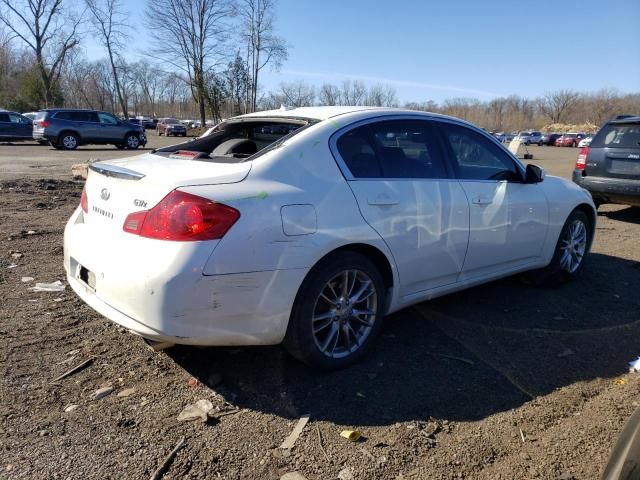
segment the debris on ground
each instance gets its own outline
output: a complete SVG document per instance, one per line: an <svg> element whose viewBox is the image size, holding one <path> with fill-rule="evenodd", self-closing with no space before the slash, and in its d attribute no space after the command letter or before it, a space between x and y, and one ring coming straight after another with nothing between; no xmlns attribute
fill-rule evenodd
<svg viewBox="0 0 640 480"><path fill-rule="evenodd" d="M78 408L80 406L76 404L70 404L64 408L64 412L67 413L68 413Z"/></svg>
<svg viewBox="0 0 640 480"><path fill-rule="evenodd" d="M356 442L361 438L362 434L360 431L356 430L343 430L339 435L347 439L352 442Z"/></svg>
<svg viewBox="0 0 640 480"><path fill-rule="evenodd" d="M94 392L91 399L98 400L110 395L113 391L114 390L112 386L108 386L101 388Z"/></svg>
<svg viewBox="0 0 640 480"><path fill-rule="evenodd" d="M65 290L66 286L59 280L51 283L36 283L35 287L32 287L31 290L37 292L60 292Z"/></svg>
<svg viewBox="0 0 640 480"><path fill-rule="evenodd" d="M34 280L34 277L24 276L21 278L21 282L24 283L26 283L30 282Z"/></svg>
<svg viewBox="0 0 640 480"><path fill-rule="evenodd" d="M308 480L304 476L299 473L300 472L294 471L296 472L290 472L285 474L280 477L280 480Z"/></svg>
<svg viewBox="0 0 640 480"><path fill-rule="evenodd" d="M630 370L630 372L636 372L640 371L640 358L639 356L636 360L629 362Z"/></svg>
<svg viewBox="0 0 640 480"><path fill-rule="evenodd" d="M185 421L200 420L206 423L209 417L209 413L213 408L213 404L208 400L203 399L196 402L196 403L185 406L176 419L179 421Z"/></svg>
<svg viewBox="0 0 640 480"><path fill-rule="evenodd" d="M338 474L338 479L341 480L353 480L354 478L353 472L353 468L349 467L344 467Z"/></svg>
<svg viewBox="0 0 640 480"><path fill-rule="evenodd" d="M288 437L282 443L279 448L284 449L289 449L293 447L296 441L302 432L304 428L311 418L309 414L301 416L296 425Z"/></svg>
<svg viewBox="0 0 640 480"><path fill-rule="evenodd" d="M127 388L117 393L117 397L127 397L135 393L136 389L134 388Z"/></svg>
<svg viewBox="0 0 640 480"><path fill-rule="evenodd" d="M175 446L169 454L168 454L160 465L151 476L149 480L159 480L164 474L168 469L173 461L179 450L185 446L185 439L186 438L182 437Z"/></svg>
<svg viewBox="0 0 640 480"><path fill-rule="evenodd" d="M79 163L81 164L76 164L72 165L71 171L72 173L72 177L77 180L86 179L88 174L88 163Z"/></svg>
<svg viewBox="0 0 640 480"><path fill-rule="evenodd" d="M56 382L65 378L73 374L78 372L88 366L93 362L93 358L89 358L60 375L52 381Z"/></svg>
<svg viewBox="0 0 640 480"><path fill-rule="evenodd" d="M187 385L192 388L195 388L199 386L200 385L200 381L197 378L193 377L188 380Z"/></svg>

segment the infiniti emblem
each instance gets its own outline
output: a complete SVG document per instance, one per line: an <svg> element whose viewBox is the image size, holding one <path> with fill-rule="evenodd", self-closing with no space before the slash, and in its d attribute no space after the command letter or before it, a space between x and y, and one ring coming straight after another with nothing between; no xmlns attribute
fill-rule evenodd
<svg viewBox="0 0 640 480"><path fill-rule="evenodd" d="M110 192L105 188L103 188L100 195L102 200L106 201L109 200L110 196Z"/></svg>

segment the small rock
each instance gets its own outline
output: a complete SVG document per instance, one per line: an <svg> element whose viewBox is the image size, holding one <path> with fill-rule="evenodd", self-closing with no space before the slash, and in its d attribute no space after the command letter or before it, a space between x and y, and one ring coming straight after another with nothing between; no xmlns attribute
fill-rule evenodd
<svg viewBox="0 0 640 480"><path fill-rule="evenodd" d="M304 476L297 472L290 472L285 474L280 477L280 480L308 480Z"/></svg>
<svg viewBox="0 0 640 480"><path fill-rule="evenodd" d="M11 258L15 259L19 259L23 257L24 255L20 252L13 252L15 253L11 253Z"/></svg>
<svg viewBox="0 0 640 480"><path fill-rule="evenodd" d="M189 387L195 388L196 387L200 385L200 383L198 379L194 377L193 377L189 379L187 383Z"/></svg>
<svg viewBox="0 0 640 480"><path fill-rule="evenodd" d="M338 479L341 480L352 480L354 479L353 470L351 467L347 467L343 469L338 473Z"/></svg>
<svg viewBox="0 0 640 480"><path fill-rule="evenodd" d="M529 454L525 452L520 452L519 456L524 460L527 461L531 460L531 458Z"/></svg>
<svg viewBox="0 0 640 480"><path fill-rule="evenodd" d="M30 230L25 234L30 235L35 235L37 232L33 230Z"/></svg>
<svg viewBox="0 0 640 480"><path fill-rule="evenodd" d="M109 395L113 392L113 387L109 386L108 387L104 387L99 389L95 392L94 393L92 397L95 400L99 400Z"/></svg>
<svg viewBox="0 0 640 480"><path fill-rule="evenodd" d="M25 276L21 278L21 282L25 283L33 281L34 279L33 277Z"/></svg>
<svg viewBox="0 0 640 480"><path fill-rule="evenodd" d="M80 406L76 404L71 404L64 408L64 412L67 413L68 413L78 408Z"/></svg>
<svg viewBox="0 0 640 480"><path fill-rule="evenodd" d="M38 433L39 436L43 437L48 435L48 431L46 430L40 430Z"/></svg>
<svg viewBox="0 0 640 480"><path fill-rule="evenodd" d="M135 393L135 388L127 388L117 393L117 396L120 397L127 397Z"/></svg>
<svg viewBox="0 0 640 480"><path fill-rule="evenodd" d="M187 405L180 413L177 418L178 421L190 421L199 419L203 422L206 422L208 418L207 414L200 409L192 405Z"/></svg>
<svg viewBox="0 0 640 480"><path fill-rule="evenodd" d="M574 353L571 349L567 348L562 352L558 354L557 355L558 358L563 358L574 354Z"/></svg>

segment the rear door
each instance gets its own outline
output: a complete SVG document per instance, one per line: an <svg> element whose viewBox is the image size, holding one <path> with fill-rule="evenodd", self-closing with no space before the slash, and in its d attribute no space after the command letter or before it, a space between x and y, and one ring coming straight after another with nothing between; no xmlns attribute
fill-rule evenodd
<svg viewBox="0 0 640 480"><path fill-rule="evenodd" d="M400 278L400 295L404 296L453 283L457 278L463 263L469 235L469 207L465 194L458 182L450 178L439 140L430 121L413 117L368 121L351 126L332 138L332 149L355 196L360 210L365 220L384 240L393 254Z"/></svg>
<svg viewBox="0 0 640 480"><path fill-rule="evenodd" d="M10 122L9 114L4 112L0 112L0 138L5 140L13 139L15 134L15 128L11 121Z"/></svg>
<svg viewBox="0 0 640 480"><path fill-rule="evenodd" d="M548 207L546 198L540 184L524 184L521 169L507 152L487 136L469 127L444 121L437 121L456 175L470 203L470 232L468 249L461 275L461 280L496 276L538 261L546 237L548 221Z"/></svg>
<svg viewBox="0 0 640 480"><path fill-rule="evenodd" d="M22 139L32 139L32 122L28 118L23 116L16 113L9 113L9 118L14 130L15 137Z"/></svg>
<svg viewBox="0 0 640 480"><path fill-rule="evenodd" d="M589 152L585 167L584 176L594 176L627 179L640 179L640 123L630 123L611 123L604 126L594 138L589 148Z"/></svg>

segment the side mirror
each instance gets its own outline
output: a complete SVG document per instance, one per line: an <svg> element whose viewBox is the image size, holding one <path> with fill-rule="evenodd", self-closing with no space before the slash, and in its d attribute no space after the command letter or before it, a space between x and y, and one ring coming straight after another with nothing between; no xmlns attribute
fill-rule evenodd
<svg viewBox="0 0 640 480"><path fill-rule="evenodd" d="M543 181L545 177L546 173L544 169L536 165L532 164L528 164L526 167L525 179L525 183L529 184L530 183L539 183Z"/></svg>

